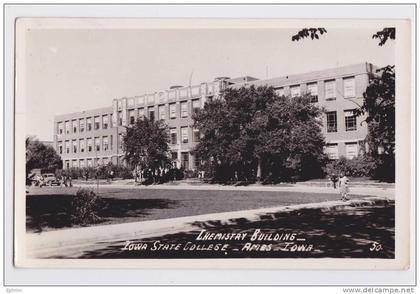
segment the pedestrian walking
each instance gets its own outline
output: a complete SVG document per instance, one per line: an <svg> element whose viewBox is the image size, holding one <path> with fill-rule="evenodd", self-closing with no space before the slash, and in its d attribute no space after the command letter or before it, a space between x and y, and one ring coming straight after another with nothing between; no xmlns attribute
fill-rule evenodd
<svg viewBox="0 0 420 294"><path fill-rule="evenodd" d="M339 183L341 199L343 201L347 201L351 199L348 197L349 193L349 180L347 176L343 173L341 173L340 176Z"/></svg>
<svg viewBox="0 0 420 294"><path fill-rule="evenodd" d="M333 188L336 189L338 180L339 180L337 175L335 173L332 173L331 177L330 175L330 179L333 185Z"/></svg>

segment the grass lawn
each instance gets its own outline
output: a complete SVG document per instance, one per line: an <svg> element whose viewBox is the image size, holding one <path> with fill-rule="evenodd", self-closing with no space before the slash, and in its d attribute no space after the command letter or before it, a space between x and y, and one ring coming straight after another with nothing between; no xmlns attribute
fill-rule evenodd
<svg viewBox="0 0 420 294"><path fill-rule="evenodd" d="M98 213L101 218L99 225L162 219L222 212L254 209L277 206L319 202L340 199L338 194L293 192L245 191L194 190L142 189L137 188L129 189L107 188L100 188L99 194L106 203L106 208ZM38 231L66 228L72 227L66 209L79 188L49 187L31 187L26 198L26 217L27 231ZM352 198L359 198L364 196L352 195Z"/></svg>

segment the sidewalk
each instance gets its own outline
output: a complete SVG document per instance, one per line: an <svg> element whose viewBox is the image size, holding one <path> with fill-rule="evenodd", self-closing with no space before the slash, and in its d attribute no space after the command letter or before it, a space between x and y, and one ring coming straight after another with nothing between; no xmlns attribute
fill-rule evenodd
<svg viewBox="0 0 420 294"><path fill-rule="evenodd" d="M280 213L284 213L305 208L326 210L351 209L355 207L388 203L389 199L382 197L367 197L363 199L356 199L348 202L336 201L274 207L241 211L227 212L157 220L128 223L111 225L59 230L40 233L27 233L25 244L28 244L28 254L30 257L43 258L50 258L55 256L76 257L80 255L87 250L94 250L106 247L111 242L122 241L120 242L136 239L155 237L174 233L191 231L200 229L199 222L215 222L219 225L235 224L238 220L251 222L266 219L274 219L276 214Z"/></svg>
<svg viewBox="0 0 420 294"><path fill-rule="evenodd" d="M266 185L254 184L246 186L238 186L202 183L193 185L189 183L182 182L161 184L157 185L150 185L146 186L140 185L136 185L132 182L125 180L120 181L116 181L110 184L104 185L99 185L100 189L112 188L127 189L137 189L170 190L209 190L232 191L263 191L278 192L282 191L289 192L301 192L318 193L339 194L339 190L331 187L321 186L314 186L300 183L292 184ZM394 185L377 186L359 185L352 183L350 185L350 194L372 196L385 197L391 200L395 200L395 190ZM96 184L73 183L75 187L82 187L97 188Z"/></svg>

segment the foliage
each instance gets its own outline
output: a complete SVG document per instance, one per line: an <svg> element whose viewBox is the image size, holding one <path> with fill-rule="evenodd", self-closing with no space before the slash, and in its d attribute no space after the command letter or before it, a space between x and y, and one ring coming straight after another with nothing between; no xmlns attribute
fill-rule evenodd
<svg viewBox="0 0 420 294"><path fill-rule="evenodd" d="M78 168L74 167L64 170L59 170L56 172L56 176L61 176L65 174L69 176L73 179L85 179L87 172L88 176L88 179L94 179L98 178L101 179L105 179L109 178L110 173L111 169L114 173L114 178L131 179L133 178L133 172L131 168L121 165L117 165L109 164L107 165L103 165L96 168L92 167Z"/></svg>
<svg viewBox="0 0 420 294"><path fill-rule="evenodd" d="M321 36L322 35L328 31L324 28L304 28L300 30L296 35L292 36L292 41L298 41L301 39L303 39L309 37L313 40L314 39L319 39L319 37L318 32Z"/></svg>
<svg viewBox="0 0 420 294"><path fill-rule="evenodd" d="M62 168L62 162L61 158L57 153L53 147L48 145L44 144L37 139L33 137L27 137L25 142L26 148L26 174L28 174L32 169L37 168L43 169L49 171L54 171L58 169Z"/></svg>
<svg viewBox="0 0 420 294"><path fill-rule="evenodd" d="M341 157L337 160L333 160L328 163L325 168L325 172L328 176L333 174L338 175L341 173L344 173L352 177L370 177L374 175L375 168L376 166L375 161L371 158L367 156L359 156L352 159L346 159L345 157Z"/></svg>
<svg viewBox="0 0 420 294"><path fill-rule="evenodd" d="M380 74L372 77L368 86L364 94L364 101L362 106L355 111L357 115L367 114L366 122L368 125L368 132L367 141L370 147L369 153L371 157L377 161L377 169L374 175L379 179L390 181L395 180L395 73L394 66L388 66L377 70Z"/></svg>
<svg viewBox="0 0 420 294"><path fill-rule="evenodd" d="M298 41L302 39L310 37L312 40L315 39L319 39L319 37L318 32L321 36L322 35L328 31L324 28L303 28L296 34L292 36L292 41ZM394 28L385 28L371 36L374 39L379 39L380 41L378 45L383 46L389 39L391 40L395 40L396 34L396 29Z"/></svg>
<svg viewBox="0 0 420 294"><path fill-rule="evenodd" d="M169 168L171 163L169 156L169 136L167 126L161 121L152 121L145 117L142 119L138 119L133 126L127 127L127 131L123 138L123 148L125 152L125 158L131 166L139 168L141 170L149 170L148 177L154 177L159 170L163 168Z"/></svg>
<svg viewBox="0 0 420 294"><path fill-rule="evenodd" d="M310 102L310 96L296 97L292 99L277 96L272 87L256 87L252 86L235 89L228 89L224 91L223 98L205 104L204 108L194 115L195 126L201 131L202 137L195 150L197 156L206 162L206 177L212 176L215 181L229 181L233 179L250 182L258 177L270 181L286 180L296 176L303 178L311 178L320 174L325 157L323 152L324 140L321 131L321 123L319 117L323 111Z"/></svg>
<svg viewBox="0 0 420 294"><path fill-rule="evenodd" d="M377 45L382 46L389 40L387 39L395 40L396 34L396 29L394 28L384 28L383 30L379 31L371 37L374 39L376 38L380 40L379 44Z"/></svg>
<svg viewBox="0 0 420 294"><path fill-rule="evenodd" d="M104 203L93 191L86 189L80 189L76 194L72 200L71 204L68 211L72 224L82 225L86 225L99 222L101 218L97 215L99 211L104 208Z"/></svg>

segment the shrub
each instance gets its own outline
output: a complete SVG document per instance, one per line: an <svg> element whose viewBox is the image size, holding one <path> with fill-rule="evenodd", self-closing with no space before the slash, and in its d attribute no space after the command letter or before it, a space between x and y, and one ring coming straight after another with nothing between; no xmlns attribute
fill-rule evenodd
<svg viewBox="0 0 420 294"><path fill-rule="evenodd" d="M343 172L352 177L369 177L373 176L375 169L375 164L373 160L367 157L363 156L359 156L352 159L347 159L344 157L340 157L339 159L332 161L326 165L325 171L328 176L334 173L338 175Z"/></svg>
<svg viewBox="0 0 420 294"><path fill-rule="evenodd" d="M99 222L101 218L97 215L99 211L104 208L104 203L93 191L86 189L80 189L76 194L72 200L69 209L68 213L72 224L82 225L86 225Z"/></svg>

